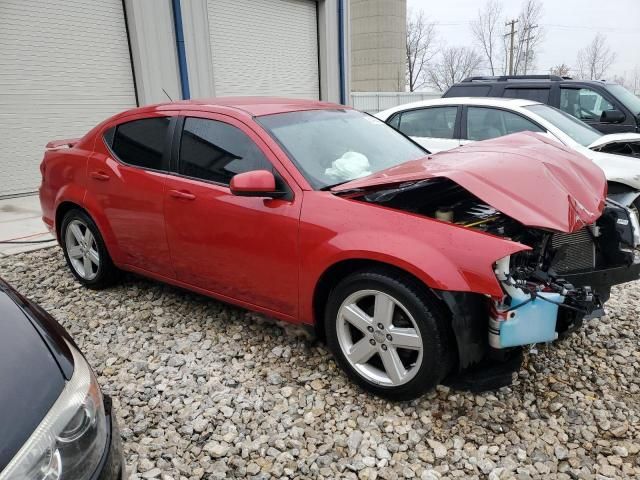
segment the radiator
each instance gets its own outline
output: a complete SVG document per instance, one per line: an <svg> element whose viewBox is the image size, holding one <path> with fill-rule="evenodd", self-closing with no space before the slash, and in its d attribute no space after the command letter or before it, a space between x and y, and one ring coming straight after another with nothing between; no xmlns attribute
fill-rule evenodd
<svg viewBox="0 0 640 480"><path fill-rule="evenodd" d="M557 273L570 273L594 269L596 257L595 246L590 233L587 228L584 228L574 233L557 233L552 236L551 244L553 248L558 248L566 245L565 253L565 257L554 266Z"/></svg>

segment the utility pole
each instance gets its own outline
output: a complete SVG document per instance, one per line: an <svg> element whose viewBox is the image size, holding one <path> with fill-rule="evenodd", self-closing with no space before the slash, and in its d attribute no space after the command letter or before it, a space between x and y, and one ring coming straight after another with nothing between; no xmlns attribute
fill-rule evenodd
<svg viewBox="0 0 640 480"><path fill-rule="evenodd" d="M512 19L511 21L506 23L505 26L510 26L510 33L505 34L505 36L510 35L510 45L509 66L509 76L513 75L513 71L514 49L514 42L516 30L515 29L515 24L519 21L516 19Z"/></svg>
<svg viewBox="0 0 640 480"><path fill-rule="evenodd" d="M530 33L532 29L538 28L538 25L532 25L527 27L523 30L527 33L526 42L525 59L524 72L525 76L527 74L530 56L529 54L530 48L530 40L532 40L531 34Z"/></svg>

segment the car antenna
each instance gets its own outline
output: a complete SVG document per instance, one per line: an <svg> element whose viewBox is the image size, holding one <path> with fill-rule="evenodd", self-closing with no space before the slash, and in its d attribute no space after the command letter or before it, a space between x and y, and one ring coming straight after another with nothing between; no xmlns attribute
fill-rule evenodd
<svg viewBox="0 0 640 480"><path fill-rule="evenodd" d="M162 88L162 89L165 94L169 99L172 103L173 101L172 99L164 88Z"/></svg>

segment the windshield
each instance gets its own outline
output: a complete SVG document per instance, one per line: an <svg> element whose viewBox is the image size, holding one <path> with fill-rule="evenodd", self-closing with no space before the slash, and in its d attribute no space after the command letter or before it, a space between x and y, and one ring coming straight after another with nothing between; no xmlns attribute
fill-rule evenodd
<svg viewBox="0 0 640 480"><path fill-rule="evenodd" d="M540 116L560 130L582 146L588 146L600 138L602 134L585 123L574 117L556 108L540 104L523 107Z"/></svg>
<svg viewBox="0 0 640 480"><path fill-rule="evenodd" d="M632 112L636 115L640 115L640 98L632 93L621 85L617 84L606 85L607 90L608 90L625 106Z"/></svg>
<svg viewBox="0 0 640 480"><path fill-rule="evenodd" d="M429 153L395 130L376 118L354 110L311 110L262 116L256 120L276 139L312 186L316 189L323 189L377 172L396 165L425 156Z"/></svg>

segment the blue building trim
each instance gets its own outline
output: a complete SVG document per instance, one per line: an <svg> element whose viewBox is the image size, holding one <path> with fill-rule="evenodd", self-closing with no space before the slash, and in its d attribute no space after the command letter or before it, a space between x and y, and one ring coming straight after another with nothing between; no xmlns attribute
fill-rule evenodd
<svg viewBox="0 0 640 480"><path fill-rule="evenodd" d="M337 0L338 12L338 45L340 89L340 102L344 105L347 103L346 98L345 69L346 71L345 58L345 50L344 27L344 4L345 0Z"/></svg>
<svg viewBox="0 0 640 480"><path fill-rule="evenodd" d="M176 45L181 86L182 99L190 99L190 91L185 48L182 17L181 12L181 0L172 0L172 6L176 41Z"/></svg>

